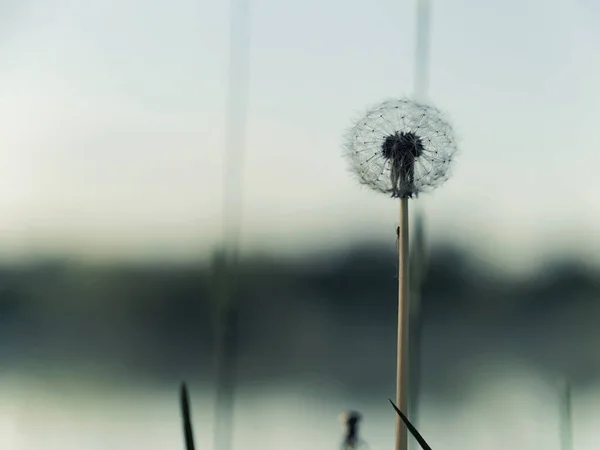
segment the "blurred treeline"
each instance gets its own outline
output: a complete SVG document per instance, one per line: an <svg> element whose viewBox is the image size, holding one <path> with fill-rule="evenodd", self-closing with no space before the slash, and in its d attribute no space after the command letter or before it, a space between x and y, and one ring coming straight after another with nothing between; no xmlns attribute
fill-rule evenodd
<svg viewBox="0 0 600 450"><path fill-rule="evenodd" d="M176 377L185 371L208 377L212 376L215 321L214 304L214 264L147 265L92 265L59 260L0 267L0 359L17 364L45 360L54 364L84 360L156 378ZM257 256L244 258L240 264L235 298L241 320L240 370L246 378L261 380L314 373L340 378L350 386L373 378L373 371L393 377L396 312L396 255L393 247L366 243L336 254L316 255L299 260ZM514 279L491 269L458 248L439 246L430 250L422 295L422 319L425 324L426 341L434 366L446 356L463 351L467 342L475 341L473 349L485 342L488 352L500 351L507 342L525 348L527 339L533 352L554 369L564 360L570 369L575 366L568 355L585 360L570 376L596 376L596 360L590 362L586 348L583 355L575 356L582 341L595 348L600 342L600 332L595 332L600 302L600 274L582 264L560 260L536 276ZM458 336L454 347L450 336L439 337L445 349L437 349L440 329ZM558 343L544 340L550 335L566 341L563 353L556 353ZM544 359L544 346L551 347L554 355ZM356 370L357 360L366 370Z"/></svg>

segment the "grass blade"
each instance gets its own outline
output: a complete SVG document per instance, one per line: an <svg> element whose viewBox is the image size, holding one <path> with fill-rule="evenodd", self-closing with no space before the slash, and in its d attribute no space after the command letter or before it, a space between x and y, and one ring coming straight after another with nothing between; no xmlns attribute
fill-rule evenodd
<svg viewBox="0 0 600 450"><path fill-rule="evenodd" d="M403 414L390 398L389 400L390 402L412 435L417 441L423 450L432 450L425 440L404 414Z"/></svg>
<svg viewBox="0 0 600 450"><path fill-rule="evenodd" d="M188 391L185 383L182 383L180 391L180 402L183 422L184 428L184 433L186 448L186 450L195 450L192 426Z"/></svg>

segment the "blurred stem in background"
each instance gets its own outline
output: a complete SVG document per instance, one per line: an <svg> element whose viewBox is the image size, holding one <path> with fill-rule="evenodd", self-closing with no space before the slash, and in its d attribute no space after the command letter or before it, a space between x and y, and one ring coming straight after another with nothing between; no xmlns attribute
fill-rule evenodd
<svg viewBox="0 0 600 450"><path fill-rule="evenodd" d="M237 271L236 261L226 251L222 250L215 254L212 265L213 295L215 302L215 336L216 382L214 424L214 441L215 449L230 449L232 444L233 424L233 415L236 381L236 369L238 342L238 307L236 303Z"/></svg>
<svg viewBox="0 0 600 450"><path fill-rule="evenodd" d="M572 412L571 385L566 381L562 386L562 391L560 394L560 428L561 450L572 450L572 423L573 425Z"/></svg>
<svg viewBox="0 0 600 450"><path fill-rule="evenodd" d="M428 96L429 76L429 59L430 37L430 20L431 0L417 0L416 34L414 88L414 96L417 101L425 102Z"/></svg>
<svg viewBox="0 0 600 450"><path fill-rule="evenodd" d="M418 426L418 413L419 399L421 388L421 347L423 322L421 312L421 290L427 271L427 260L426 245L423 213L417 211L413 235L413 242L411 246L410 257L410 281L409 285L411 290L410 298L411 298L410 322L409 331L410 336L409 341L409 356L410 360L409 369L409 381L410 385L409 394L409 412L412 423Z"/></svg>
<svg viewBox="0 0 600 450"><path fill-rule="evenodd" d="M422 285L425 279L427 266L427 256L424 223L424 213L417 206L415 224L410 254L410 278L409 285L410 289L411 307L409 319L409 397L408 401L409 407L408 414L413 424L419 427L418 414L418 408L420 400L421 384L421 371L422 337L423 319L421 313L421 295ZM417 101L426 101L428 96L429 74L430 19L431 0L417 0L416 23L416 35L414 85L414 96Z"/></svg>
<svg viewBox="0 0 600 450"><path fill-rule="evenodd" d="M230 34L229 79L226 110L223 201L223 239L222 248L216 253L213 263L216 334L216 391L214 423L214 450L230 450L232 446L234 406L239 339L239 308L238 304L239 244L241 236L243 208L243 179L245 151L249 73L250 25L249 0L230 0Z"/></svg>

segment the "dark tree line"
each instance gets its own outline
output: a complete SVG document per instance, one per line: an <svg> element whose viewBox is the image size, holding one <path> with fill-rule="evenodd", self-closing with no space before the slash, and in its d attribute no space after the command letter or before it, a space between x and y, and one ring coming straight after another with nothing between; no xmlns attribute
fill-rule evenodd
<svg viewBox="0 0 600 450"><path fill-rule="evenodd" d="M132 370L144 371L158 377L189 369L211 375L215 345L214 272L208 264L191 264L175 266L145 265L84 265L58 260L18 266L3 265L0 270L0 355L18 359L100 358L108 364L126 365ZM396 257L394 249L363 244L343 253L295 261L264 257L246 258L241 263L236 294L240 324L240 357L249 377L277 376L302 370L302 364L333 365L352 355L352 348L328 342L342 340L359 325L383 331L372 338L393 341L396 309ZM575 306L596 305L600 299L600 274L580 264L564 262L530 280L511 280L482 268L457 248L432 248L422 294L423 320L439 320L445 317L488 317L534 322ZM272 368L266 358L270 355L280 359ZM338 361L329 361L331 353L338 355Z"/></svg>

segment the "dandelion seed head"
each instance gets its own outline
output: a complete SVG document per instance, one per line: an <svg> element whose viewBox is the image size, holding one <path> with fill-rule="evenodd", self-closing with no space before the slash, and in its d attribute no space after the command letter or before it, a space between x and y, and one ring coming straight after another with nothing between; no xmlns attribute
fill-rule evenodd
<svg viewBox="0 0 600 450"><path fill-rule="evenodd" d="M350 168L361 183L378 192L389 194L393 197L408 198L423 192L428 192L443 184L447 179L457 148L452 129L439 110L432 106L405 99L386 101L368 111L347 133L344 145L346 158L349 162Z"/></svg>

